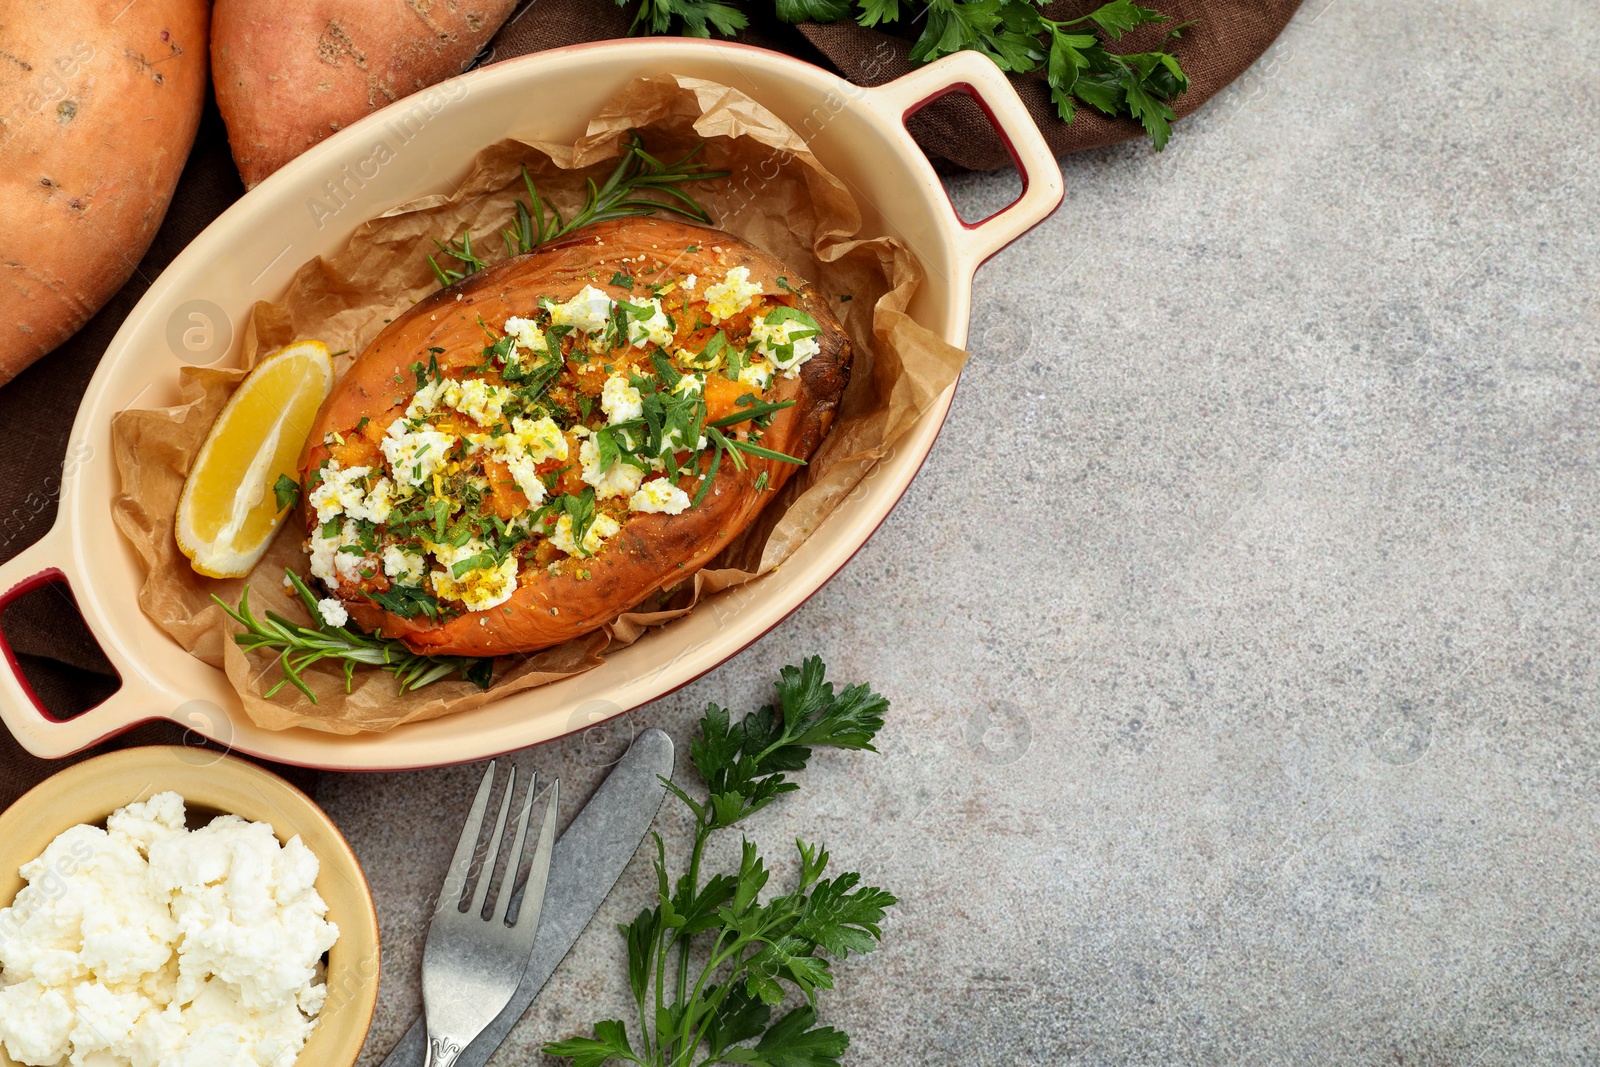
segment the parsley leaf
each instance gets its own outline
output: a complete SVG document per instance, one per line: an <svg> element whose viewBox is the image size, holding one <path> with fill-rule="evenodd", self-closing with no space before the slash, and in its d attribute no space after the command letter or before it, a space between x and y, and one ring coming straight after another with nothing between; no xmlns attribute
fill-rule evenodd
<svg viewBox="0 0 1600 1067"><path fill-rule="evenodd" d="M583 550L583 543L597 516L595 491L592 486L586 488L578 495L569 494L558 497L554 503L569 517L573 543L579 550L579 555L586 556L591 554Z"/></svg>
<svg viewBox="0 0 1600 1067"><path fill-rule="evenodd" d="M1046 18L1041 0L933 0L902 10L899 0L773 0L779 20L831 22L853 16L861 26L875 27L920 20L924 24L911 48L910 58L919 65L962 50L979 51L1009 73L1028 74L1042 69L1060 119L1070 124L1079 101L1111 116L1128 116L1140 122L1158 151L1166 145L1175 113L1170 103L1188 88L1189 80L1177 58L1166 49L1189 24L1170 29L1159 51L1115 55L1105 50L1105 41L1116 42L1133 30L1170 21L1168 16L1130 0L1110 0L1080 17L1061 21Z"/></svg>
<svg viewBox="0 0 1600 1067"><path fill-rule="evenodd" d="M292 507L298 502L301 492L300 484L288 474L280 474L273 486L273 490L278 508L282 510Z"/></svg>
<svg viewBox="0 0 1600 1067"><path fill-rule="evenodd" d="M748 24L748 18L735 6L715 0L642 0L629 33L644 31L655 34L668 33L675 21L681 23L684 36L707 38L712 28L725 37L732 36ZM618 6L626 6L627 0L618 0Z"/></svg>
<svg viewBox="0 0 1600 1067"><path fill-rule="evenodd" d="M1115 41L1125 33L1148 23L1163 21L1165 17L1155 10L1141 7L1129 0L1114 0L1090 12L1087 17L1108 34Z"/></svg>
<svg viewBox="0 0 1600 1067"><path fill-rule="evenodd" d="M431 620L437 619L442 611L442 604L436 597L419 587L398 585L392 585L388 591L369 591L366 595L385 609L401 617L410 618L424 614Z"/></svg>
<svg viewBox="0 0 1600 1067"><path fill-rule="evenodd" d="M642 1062L634 1054L628 1040L624 1023L619 1020L610 1020L595 1024L595 1038L576 1038L547 1045L545 1051L548 1055L571 1057L575 1067L599 1067L614 1059L621 1059L637 1063Z"/></svg>
<svg viewBox="0 0 1600 1067"><path fill-rule="evenodd" d="M780 20L791 23L804 21L831 22L841 20L851 13L851 0L775 0L777 16Z"/></svg>

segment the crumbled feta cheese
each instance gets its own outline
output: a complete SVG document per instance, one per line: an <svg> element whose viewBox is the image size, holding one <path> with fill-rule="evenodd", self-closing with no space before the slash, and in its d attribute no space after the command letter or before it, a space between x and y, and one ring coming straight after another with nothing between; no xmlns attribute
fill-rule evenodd
<svg viewBox="0 0 1600 1067"><path fill-rule="evenodd" d="M536 507L542 504L547 495L547 491L538 471L538 463L525 453L508 450L499 456L510 471L517 488L524 494L531 506Z"/></svg>
<svg viewBox="0 0 1600 1067"><path fill-rule="evenodd" d="M637 467L619 460L613 462L607 470L601 471L599 467L598 447L592 438L586 438L580 446L579 455L582 480L595 488L597 499L629 496L638 489L645 472Z"/></svg>
<svg viewBox="0 0 1600 1067"><path fill-rule="evenodd" d="M442 403L440 395L445 382L440 381L430 381L415 391L405 411L405 416L410 419L423 419L437 414Z"/></svg>
<svg viewBox="0 0 1600 1067"><path fill-rule="evenodd" d="M583 332L592 334L602 332L614 306L610 297L591 285L585 285L581 291L569 300L559 304L547 302L545 306L550 315L552 325L572 327Z"/></svg>
<svg viewBox="0 0 1600 1067"><path fill-rule="evenodd" d="M202 1067L289 1062L297 1057L327 995L319 979L320 959L339 937L314 886L319 861L296 836L281 848L270 826L226 814L191 834L185 828L183 799L173 792L114 811L105 828L73 826L20 870L27 884L0 917L5 985L0 990L0 1043L16 1062L36 1065L66 1063L98 1067Z"/></svg>
<svg viewBox="0 0 1600 1067"><path fill-rule="evenodd" d="M454 436L437 430L430 424L424 424L416 431L409 430L405 419L396 419L389 427L380 447L392 467L396 481L402 486L414 489L428 483L434 474L447 460L448 454L456 445L457 440Z"/></svg>
<svg viewBox="0 0 1600 1067"><path fill-rule="evenodd" d="M707 310L714 321L720 321L733 317L748 307L753 299L764 291L760 283L749 282L749 268L737 265L729 270L723 282L711 284L706 289Z"/></svg>
<svg viewBox="0 0 1600 1067"><path fill-rule="evenodd" d="M451 383L455 388L450 391L449 403L463 414L485 426L491 426L499 422L502 416L504 402L510 398L510 391L479 378L471 378Z"/></svg>
<svg viewBox="0 0 1600 1067"><path fill-rule="evenodd" d="M75 1016L74 1007L68 990L48 986L31 978L0 988L0 1035L11 1058L23 1064L56 1064L66 1059L73 1050L71 1038Z"/></svg>
<svg viewBox="0 0 1600 1067"><path fill-rule="evenodd" d="M425 559L421 554L395 544L390 544L384 547L383 560L384 573L396 584L411 586L419 586L422 582L425 571Z"/></svg>
<svg viewBox="0 0 1600 1067"><path fill-rule="evenodd" d="M647 482L630 498L629 505L631 511L645 513L662 513L670 515L680 514L690 506L690 498L686 492L668 479L662 478Z"/></svg>
<svg viewBox="0 0 1600 1067"><path fill-rule="evenodd" d="M324 535L320 529L311 538L310 567L314 576L330 586L337 586L343 581L357 582L361 580L360 572L366 560L365 553L359 549L359 532L353 520L345 519L331 536ZM353 552L340 551L348 546L359 550Z"/></svg>
<svg viewBox="0 0 1600 1067"><path fill-rule="evenodd" d="M685 277L682 282L682 288L691 291L696 288L698 280L696 274L692 273Z"/></svg>
<svg viewBox="0 0 1600 1067"><path fill-rule="evenodd" d="M643 409L640 391L630 384L627 375L619 372L610 376L602 387L601 406L611 425L642 417Z"/></svg>
<svg viewBox="0 0 1600 1067"><path fill-rule="evenodd" d="M68 1038L73 1049L72 1058L79 1063L94 1062L94 1053L109 1053L112 1057L129 1048L139 1019L151 1005L148 998L136 991L117 993L98 983L84 982L75 986L73 990L77 1020Z"/></svg>
<svg viewBox="0 0 1600 1067"><path fill-rule="evenodd" d="M664 347L671 343L675 331L673 322L663 309L659 298L653 298L644 305L653 309L653 313L648 317L641 319L630 318L628 328L629 341L634 347L643 348L649 345Z"/></svg>
<svg viewBox="0 0 1600 1067"><path fill-rule="evenodd" d="M453 572L454 566L490 550L489 545L473 538L460 547L425 541L425 546L435 557L440 566L431 572L434 591L438 596L462 601L470 611L483 611L497 606L509 599L517 589L518 564L515 556L509 556L499 563L467 570L458 577Z"/></svg>
<svg viewBox="0 0 1600 1067"><path fill-rule="evenodd" d="M760 362L752 362L743 367L740 371L739 378L741 382L759 391L763 391L770 385L772 374L770 367Z"/></svg>
<svg viewBox="0 0 1600 1067"><path fill-rule="evenodd" d="M361 466L343 469L337 459L329 459L321 470L322 480L309 495L308 502L315 512L319 523L325 523L361 506L365 495L365 478L371 472L371 467Z"/></svg>
<svg viewBox="0 0 1600 1067"><path fill-rule="evenodd" d="M511 433L502 437L502 441L514 441L536 464L552 460L565 460L568 455L568 443L556 422L547 415L538 419L514 418L511 423Z"/></svg>
<svg viewBox="0 0 1600 1067"><path fill-rule="evenodd" d="M330 459L322 471L322 482L310 493L309 502L321 524L341 516L381 523L386 521L393 506L393 483L387 478L380 478L368 489L365 483L373 468L363 466L341 469L337 459Z"/></svg>
<svg viewBox="0 0 1600 1067"><path fill-rule="evenodd" d="M544 354L548 352L548 340L535 321L519 317L510 317L505 322L503 328L505 334L513 338L514 350L518 349L532 353Z"/></svg>
<svg viewBox="0 0 1600 1067"><path fill-rule="evenodd" d="M673 389L674 393L686 395L702 395L704 391L704 375L689 373L682 376L677 384Z"/></svg>
<svg viewBox="0 0 1600 1067"><path fill-rule="evenodd" d="M466 435L473 450L486 452L489 458L502 462L509 468L518 489L528 498L531 505L538 506L547 497L547 491L539 475L538 466L550 460L566 460L569 450L568 441L554 420L547 416L532 420L520 416L512 419L508 432L495 436L484 434Z"/></svg>
<svg viewBox="0 0 1600 1067"><path fill-rule="evenodd" d="M788 378L793 378L798 368L820 352L820 345L816 338L817 327L801 320L788 318L768 325L765 317L757 317L752 323L750 336L755 343L755 351L767 359Z"/></svg>
<svg viewBox="0 0 1600 1067"><path fill-rule="evenodd" d="M581 553L573 538L570 515L561 514L549 541L553 546L569 555L593 556L604 542L617 533L621 528L619 523L604 513L596 515L584 536Z"/></svg>
<svg viewBox="0 0 1600 1067"><path fill-rule="evenodd" d="M511 399L511 391L479 378L464 379L446 379L428 383L414 394L406 410L406 417L413 420L431 418L445 408L451 408L485 426L491 426L501 420L504 404Z"/></svg>
<svg viewBox="0 0 1600 1067"><path fill-rule="evenodd" d="M350 518L367 520L381 525L387 521L394 504L394 484L388 477L380 477L368 488L360 505L346 510Z"/></svg>
<svg viewBox="0 0 1600 1067"><path fill-rule="evenodd" d="M324 598L318 602L318 613L322 621L327 625L333 627L343 627L349 622L349 616L347 610L342 602L335 598Z"/></svg>

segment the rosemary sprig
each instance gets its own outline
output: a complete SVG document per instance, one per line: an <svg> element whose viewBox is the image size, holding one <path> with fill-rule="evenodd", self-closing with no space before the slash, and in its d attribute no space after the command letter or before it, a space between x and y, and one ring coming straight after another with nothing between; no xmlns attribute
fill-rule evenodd
<svg viewBox="0 0 1600 1067"><path fill-rule="evenodd" d="M722 433L714 423L706 425L705 432L711 443L721 451L726 452L738 470L744 470L746 466L740 453L805 467L806 462L802 459L756 445Z"/></svg>
<svg viewBox="0 0 1600 1067"><path fill-rule="evenodd" d="M493 668L493 659L458 656L429 656L413 652L402 642L320 622L313 627L297 624L269 610L264 620L256 616L248 604L248 587L244 588L236 609L213 593L212 597L245 632L232 635L237 644L247 652L263 649L276 651L285 676L262 695L270 700L285 684L292 684L316 704L318 699L300 675L305 669L325 659L340 660L346 679L346 692L351 691L356 664L380 667L396 677L401 692L412 691L455 674L483 688L488 688ZM285 573L313 621L321 620L317 597L292 570Z"/></svg>
<svg viewBox="0 0 1600 1067"><path fill-rule="evenodd" d="M427 258L435 274L442 286L447 286L487 266L487 262L473 253L470 232L465 232L461 238L446 244L435 238L434 243L442 254L454 258L463 265L463 269L442 268L431 253Z"/></svg>
<svg viewBox="0 0 1600 1067"><path fill-rule="evenodd" d="M541 195L525 167L521 171L529 199L515 201L515 216L511 227L500 231L509 256L526 253L545 243L595 223L662 212L678 215L707 225L712 221L708 212L679 185L728 177L731 171L707 169L706 164L693 162L704 146L703 142L674 163L666 163L646 151L637 132L628 134L619 163L601 185L588 178L585 205L570 219L564 219L552 201ZM473 252L470 231L448 244L435 240L440 253L456 260L460 267L442 267L432 254L426 257L442 287L455 283L486 266L485 260ZM658 193L662 199L644 195Z"/></svg>

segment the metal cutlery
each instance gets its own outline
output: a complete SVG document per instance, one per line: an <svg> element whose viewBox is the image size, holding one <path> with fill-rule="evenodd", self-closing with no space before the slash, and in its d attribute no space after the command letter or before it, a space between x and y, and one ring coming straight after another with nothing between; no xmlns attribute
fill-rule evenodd
<svg viewBox="0 0 1600 1067"><path fill-rule="evenodd" d="M462 902L496 776L497 762L490 762L460 837L428 931L423 960L423 991L428 1040L425 1067L451 1067L466 1047L500 1014L517 990L535 942L555 839L559 779L547 789L549 796L532 863L514 919L508 919L527 840L530 818L538 791L536 775L530 778L517 820L515 840L493 898L492 909L486 914L517 781L516 769L512 768L472 896L463 910Z"/></svg>
<svg viewBox="0 0 1600 1067"><path fill-rule="evenodd" d="M521 1018L608 895L652 823L666 792L662 780L672 778L675 747L668 734L650 727L641 732L586 805L576 815L555 844L537 938L515 995L490 1025L461 1052L453 1067L483 1067ZM420 1018L393 1048L381 1067L421 1067L427 1054L426 1026Z"/></svg>

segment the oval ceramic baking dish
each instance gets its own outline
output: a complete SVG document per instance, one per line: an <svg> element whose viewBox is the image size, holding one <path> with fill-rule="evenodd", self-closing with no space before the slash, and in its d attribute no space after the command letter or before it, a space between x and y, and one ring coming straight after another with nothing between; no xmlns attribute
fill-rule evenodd
<svg viewBox="0 0 1600 1067"><path fill-rule="evenodd" d="M598 43L539 53L475 71L378 112L307 151L236 203L194 241L151 286L111 343L77 413L56 523L43 539L0 568L0 604L43 583L64 580L121 679L121 689L99 706L66 722L51 719L29 690L8 647L0 673L0 717L26 749L45 758L73 753L144 720L168 718L242 751L285 762L337 769L401 769L477 759L559 737L657 698L725 661L775 626L845 564L898 502L930 449L948 410L953 389L939 399L781 569L713 598L686 616L613 654L598 668L452 717L406 725L384 734L341 736L308 729L264 731L247 720L223 674L189 655L138 609L142 564L111 526L110 504L119 487L108 432L116 411L174 403L180 362L167 335L218 313L241 325L254 301L277 299L300 263L342 247L358 224L398 204L447 189L479 148L506 137L572 142L606 99L638 76L672 73L707 78L742 90L802 133L823 165L852 188L863 212L863 236L889 234L904 241L928 274L909 311L919 322L955 345L965 345L973 273L984 260L1052 213L1063 196L1061 172L1008 81L987 58L960 52L880 87L862 88L796 59L736 44L668 39ZM1009 147L1024 184L1020 199L988 218L969 224L956 216L939 179L904 127L904 118L931 100L956 91L976 99ZM408 146L381 167L371 166L373 138L398 123ZM307 211L312 200L325 204L336 182L339 210ZM559 99L560 110L529 104Z"/></svg>

